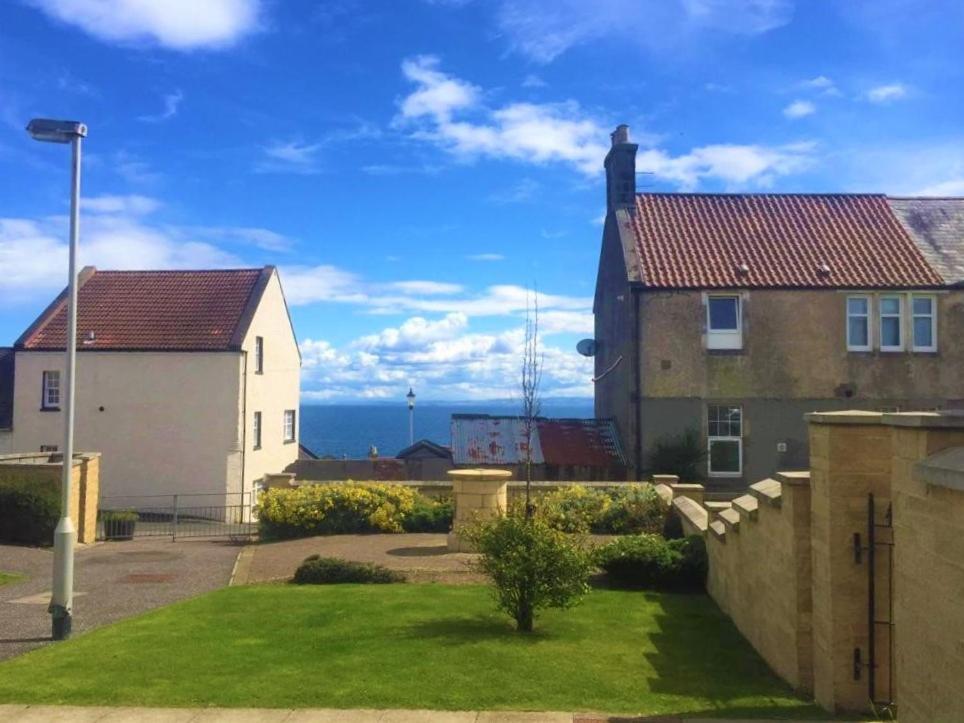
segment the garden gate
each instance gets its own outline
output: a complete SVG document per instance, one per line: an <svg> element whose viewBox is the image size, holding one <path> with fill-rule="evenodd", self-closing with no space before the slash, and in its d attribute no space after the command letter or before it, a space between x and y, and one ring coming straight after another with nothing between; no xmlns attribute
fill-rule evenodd
<svg viewBox="0 0 964 723"><path fill-rule="evenodd" d="M173 541L185 538L210 537L250 537L258 532L251 493L223 493L161 495L101 497L98 515L98 539L121 540L145 537L171 537Z"/></svg>

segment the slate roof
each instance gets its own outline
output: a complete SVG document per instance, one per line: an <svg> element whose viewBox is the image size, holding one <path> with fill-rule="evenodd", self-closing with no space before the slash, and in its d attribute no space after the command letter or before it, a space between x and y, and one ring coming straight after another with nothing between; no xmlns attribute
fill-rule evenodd
<svg viewBox="0 0 964 723"><path fill-rule="evenodd" d="M606 467L626 464L614 421L610 419L559 419L537 418L532 436L532 463L537 464ZM526 452L523 418L515 416L494 416L482 414L453 414L451 424L452 454L455 465L511 465L525 462Z"/></svg>
<svg viewBox="0 0 964 723"><path fill-rule="evenodd" d="M629 224L640 268L638 281L652 288L740 288L767 287L885 288L942 286L944 282L940 274L933 268L882 195L835 194L733 194L638 193Z"/></svg>
<svg viewBox="0 0 964 723"><path fill-rule="evenodd" d="M88 267L81 272L78 293L78 350L145 351L216 351L240 349L246 331L274 267L267 266L262 269L179 271L101 271ZM63 291L16 342L15 348L26 350L63 350L66 343L66 291Z"/></svg>
<svg viewBox="0 0 964 723"><path fill-rule="evenodd" d="M915 241L926 259L944 279L948 285L964 285L964 198L904 198L890 197L888 203Z"/></svg>
<svg viewBox="0 0 964 723"><path fill-rule="evenodd" d="M14 374L15 370L14 363L15 358L14 349L7 347L0 347L0 430L12 429L13 408Z"/></svg>

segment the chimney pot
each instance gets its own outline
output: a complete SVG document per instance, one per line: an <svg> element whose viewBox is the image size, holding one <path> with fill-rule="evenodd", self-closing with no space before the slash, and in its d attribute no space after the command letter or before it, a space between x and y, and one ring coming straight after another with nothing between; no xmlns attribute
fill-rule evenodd
<svg viewBox="0 0 964 723"><path fill-rule="evenodd" d="M625 124L620 124L611 135L612 147L621 144L629 143L629 126Z"/></svg>

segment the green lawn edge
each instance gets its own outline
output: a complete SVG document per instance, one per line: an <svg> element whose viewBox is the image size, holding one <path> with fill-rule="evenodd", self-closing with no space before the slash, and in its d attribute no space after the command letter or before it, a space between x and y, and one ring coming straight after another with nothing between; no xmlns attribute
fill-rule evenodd
<svg viewBox="0 0 964 723"><path fill-rule="evenodd" d="M17 582L23 580L25 576L21 574L17 573L12 573L8 572L0 571L0 586Z"/></svg>
<svg viewBox="0 0 964 723"><path fill-rule="evenodd" d="M572 611L544 611L532 636L517 635L506 617L495 612L489 589L478 585L404 584L317 586L264 585L227 588L161 608L0 664L0 703L189 707L344 708L425 708L443 710L571 710L643 715L677 714L748 718L827 718L827 713L801 699L773 674L710 599L704 596L596 590Z"/></svg>

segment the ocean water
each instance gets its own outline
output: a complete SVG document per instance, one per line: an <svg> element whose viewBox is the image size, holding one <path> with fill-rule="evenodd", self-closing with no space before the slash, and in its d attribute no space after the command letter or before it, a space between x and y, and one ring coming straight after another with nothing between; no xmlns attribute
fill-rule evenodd
<svg viewBox="0 0 964 723"><path fill-rule="evenodd" d="M319 455L331 455L337 457L362 458L367 456L370 444L374 444L383 458L392 456L409 445L409 423L407 407L404 402L397 406L389 405L338 404L334 405L302 405L301 410L300 442ZM450 418L453 413L475 413L499 415L517 415L519 405L475 403L461 403L416 405L414 423L416 440L424 438L445 446L450 444ZM593 417L593 401L589 399L584 401L542 402L542 416L580 418Z"/></svg>

